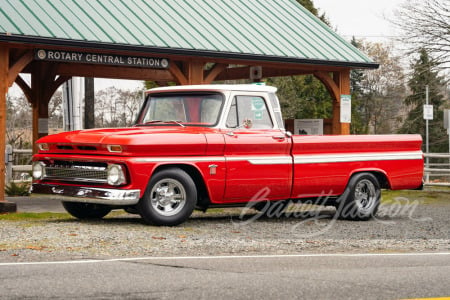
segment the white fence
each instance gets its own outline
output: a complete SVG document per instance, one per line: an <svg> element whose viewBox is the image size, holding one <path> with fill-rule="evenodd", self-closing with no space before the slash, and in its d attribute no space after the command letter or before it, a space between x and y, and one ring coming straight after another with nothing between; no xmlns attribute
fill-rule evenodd
<svg viewBox="0 0 450 300"><path fill-rule="evenodd" d="M14 149L9 145L7 145L5 151L6 174L5 179L6 182L17 181L27 181L31 180L31 176L29 175L32 169L31 163L32 151L31 149Z"/></svg>
<svg viewBox="0 0 450 300"><path fill-rule="evenodd" d="M425 185L436 186L450 186L450 153L428 153L424 154L425 158L424 181Z"/></svg>

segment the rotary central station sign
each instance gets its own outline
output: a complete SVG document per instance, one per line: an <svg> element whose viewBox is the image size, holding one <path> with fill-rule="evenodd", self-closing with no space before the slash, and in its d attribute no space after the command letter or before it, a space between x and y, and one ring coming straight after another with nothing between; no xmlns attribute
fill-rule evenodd
<svg viewBox="0 0 450 300"><path fill-rule="evenodd" d="M35 59L42 61L49 61L71 63L84 63L88 64L111 65L129 67L137 67L159 69L165 69L169 68L169 60L165 58L129 56L123 55L117 55L97 53L75 52L70 51L50 50L39 49L35 51Z"/></svg>

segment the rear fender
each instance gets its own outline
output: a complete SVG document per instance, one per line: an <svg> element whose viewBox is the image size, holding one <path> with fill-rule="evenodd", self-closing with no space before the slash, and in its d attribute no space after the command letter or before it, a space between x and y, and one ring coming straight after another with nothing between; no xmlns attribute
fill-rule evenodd
<svg viewBox="0 0 450 300"><path fill-rule="evenodd" d="M364 169L359 169L355 170L350 174L348 179L347 182L356 174L361 173L370 173L374 175L377 179L380 184L381 188L386 189L390 189L391 185L388 174L385 170L376 168L362 168Z"/></svg>

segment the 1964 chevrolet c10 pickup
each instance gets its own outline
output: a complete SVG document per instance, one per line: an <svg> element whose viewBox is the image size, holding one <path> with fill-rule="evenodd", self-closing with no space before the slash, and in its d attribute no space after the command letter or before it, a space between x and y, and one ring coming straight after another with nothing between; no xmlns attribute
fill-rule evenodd
<svg viewBox="0 0 450 300"><path fill-rule="evenodd" d="M174 226L188 219L194 209L206 210L211 207L251 206L260 210L269 210L271 206L308 199L322 199L322 204L336 206L339 218L355 220L367 220L374 216L379 205L381 189L416 189L422 186L423 164L422 141L420 135L367 135L321 136L292 135L285 130L275 87L251 85L203 85L156 88L148 91L146 99L135 125L131 128L95 129L61 133L44 137L38 140L39 153L33 156L33 179L32 192L63 201L64 209L77 218L102 218L113 209L122 208L130 212L138 212L148 224Z"/></svg>

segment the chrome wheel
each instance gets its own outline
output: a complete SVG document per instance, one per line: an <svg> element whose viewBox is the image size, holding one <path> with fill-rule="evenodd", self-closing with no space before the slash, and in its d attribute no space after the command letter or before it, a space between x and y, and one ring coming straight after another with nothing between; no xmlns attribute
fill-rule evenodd
<svg viewBox="0 0 450 300"><path fill-rule="evenodd" d="M161 226L175 226L180 224L187 220L194 210L197 200L197 189L195 183L190 175L184 170L173 167L157 171L151 178L144 194L137 206L137 210L147 224L151 224Z"/></svg>
<svg viewBox="0 0 450 300"><path fill-rule="evenodd" d="M359 181L355 187L354 197L355 203L361 213L365 214L373 211L373 207L377 204L377 194L375 186L372 181L366 179L363 180Z"/></svg>
<svg viewBox="0 0 450 300"><path fill-rule="evenodd" d="M359 221L368 220L376 215L379 206L381 195L381 188L378 179L374 174L368 173L357 173L351 177L343 194L337 199L335 204L336 208L336 212L339 218L342 219Z"/></svg>
<svg viewBox="0 0 450 300"><path fill-rule="evenodd" d="M165 178L157 182L153 187L150 193L150 198L151 204L155 211L162 216L172 216L177 214L182 210L186 203L186 192L182 184L178 181L174 179L169 178Z"/></svg>

